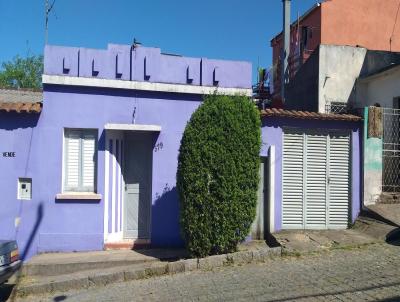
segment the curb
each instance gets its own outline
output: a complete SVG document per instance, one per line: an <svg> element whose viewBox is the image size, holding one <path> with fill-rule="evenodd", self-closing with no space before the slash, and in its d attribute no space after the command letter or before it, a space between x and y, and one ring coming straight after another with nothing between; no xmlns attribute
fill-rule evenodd
<svg viewBox="0 0 400 302"><path fill-rule="evenodd" d="M56 276L62 273L62 274L73 273L84 270L99 269L106 269L114 267L114 266L131 265L143 263L148 263L158 261L155 259L149 259L145 260L131 260L105 261L96 262L74 263L50 264L31 264L23 265L21 273L25 276Z"/></svg>
<svg viewBox="0 0 400 302"><path fill-rule="evenodd" d="M97 286L104 286L108 284L149 278L155 276L187 272L198 270L209 270L225 266L240 265L251 263L264 262L269 259L282 255L282 251L281 247L274 247L274 248L254 250L255 251L244 251L227 254L210 256L205 258L195 259L188 259L171 262L149 262L147 266L125 268L119 271L110 272L102 274L91 275L74 279L69 279L40 284L25 285L16 285L13 291L20 297L31 295L49 293L59 291L63 292L74 289L84 289Z"/></svg>

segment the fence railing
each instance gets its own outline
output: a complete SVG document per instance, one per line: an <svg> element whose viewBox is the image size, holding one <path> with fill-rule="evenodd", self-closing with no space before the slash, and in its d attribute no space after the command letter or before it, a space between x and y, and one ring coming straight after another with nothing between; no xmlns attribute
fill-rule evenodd
<svg viewBox="0 0 400 302"><path fill-rule="evenodd" d="M383 158L382 190L383 192L398 193L400 192L400 109L386 108L382 108L383 140Z"/></svg>
<svg viewBox="0 0 400 302"><path fill-rule="evenodd" d="M348 113L348 105L347 103L339 102L331 102L327 101L325 104L325 113L340 113L345 114L343 113Z"/></svg>

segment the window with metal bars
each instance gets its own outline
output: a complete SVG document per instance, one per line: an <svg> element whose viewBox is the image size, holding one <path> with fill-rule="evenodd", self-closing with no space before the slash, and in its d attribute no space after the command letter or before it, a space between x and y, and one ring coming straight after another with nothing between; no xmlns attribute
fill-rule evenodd
<svg viewBox="0 0 400 302"><path fill-rule="evenodd" d="M337 113L341 114L348 113L348 105L347 103L339 102L329 102L327 101L325 105L325 112L328 113Z"/></svg>

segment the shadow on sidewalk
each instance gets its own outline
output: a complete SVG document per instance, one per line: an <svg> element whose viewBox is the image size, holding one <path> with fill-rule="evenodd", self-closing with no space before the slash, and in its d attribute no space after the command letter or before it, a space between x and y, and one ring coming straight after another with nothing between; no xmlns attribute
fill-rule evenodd
<svg viewBox="0 0 400 302"><path fill-rule="evenodd" d="M281 245L277 240L274 235L268 232L265 236L265 241L266 243L270 248L281 247Z"/></svg>
<svg viewBox="0 0 400 302"><path fill-rule="evenodd" d="M400 225L386 218L374 211L369 208L366 207L361 211L360 216L376 220L377 221L388 225L396 228L391 231L387 234L385 239L386 243L397 246L400 246Z"/></svg>
<svg viewBox="0 0 400 302"><path fill-rule="evenodd" d="M176 261L190 258L188 253L185 249L175 248L164 249L152 248L145 249L143 248L134 248L133 251L143 255L152 257L156 258L161 261Z"/></svg>
<svg viewBox="0 0 400 302"><path fill-rule="evenodd" d="M397 228L388 233L386 237L386 242L389 244L397 246L400 246L400 228Z"/></svg>
<svg viewBox="0 0 400 302"><path fill-rule="evenodd" d="M400 228L400 225L399 225L388 219L384 217L372 210L366 207L362 209L360 213L360 217L364 217L368 218L373 219L391 226Z"/></svg>

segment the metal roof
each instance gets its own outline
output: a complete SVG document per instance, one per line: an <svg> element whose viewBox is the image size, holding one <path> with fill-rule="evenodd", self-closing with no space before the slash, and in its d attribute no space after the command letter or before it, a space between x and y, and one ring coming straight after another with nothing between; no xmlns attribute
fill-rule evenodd
<svg viewBox="0 0 400 302"><path fill-rule="evenodd" d="M360 79L362 81L367 81L377 76L383 75L384 74L388 74L388 73L397 71L400 67L400 63L398 62L394 63L392 63L380 69L376 70L372 72L361 76Z"/></svg>

